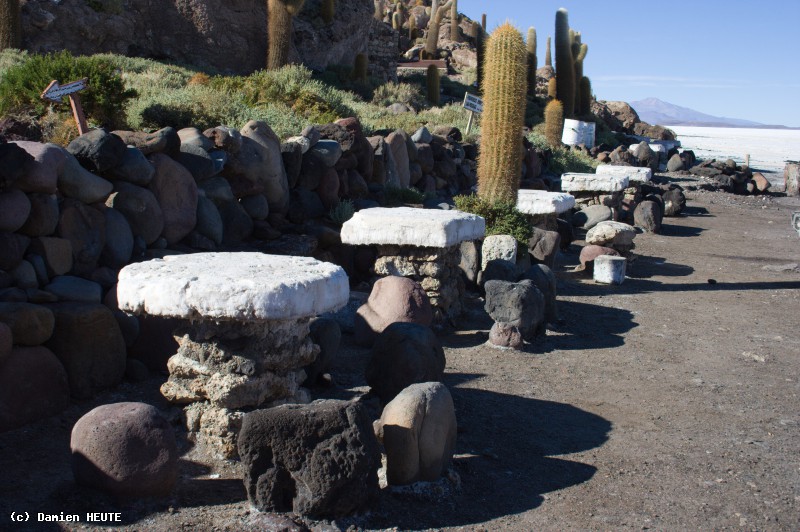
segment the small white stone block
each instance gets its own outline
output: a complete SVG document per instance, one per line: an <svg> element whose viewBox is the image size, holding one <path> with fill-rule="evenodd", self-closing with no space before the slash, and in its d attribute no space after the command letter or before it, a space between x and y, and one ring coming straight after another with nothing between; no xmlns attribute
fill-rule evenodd
<svg viewBox="0 0 800 532"><path fill-rule="evenodd" d="M603 164L597 167L596 171L596 175L601 176L609 176L628 177L630 185L631 184L651 182L653 174L651 168L644 168Z"/></svg>
<svg viewBox="0 0 800 532"><path fill-rule="evenodd" d="M517 257L517 241L513 236L507 235L490 235L485 238L483 243L481 252L482 258L481 270L485 270L489 261L497 259L506 260L516 265Z"/></svg>
<svg viewBox="0 0 800 532"><path fill-rule="evenodd" d="M342 226L341 239L343 243L354 245L391 245L440 248L455 246L464 241L480 239L485 235L485 220L479 216L454 210L422 209L400 207L398 208L372 208L359 211Z"/></svg>
<svg viewBox="0 0 800 532"><path fill-rule="evenodd" d="M126 312L193 319L210 319L246 321L287 320L313 316L340 308L348 302L349 284L347 276L341 267L306 257L244 253L203 253L167 256L161 259L132 264L120 270L117 291L119 308Z"/></svg>
<svg viewBox="0 0 800 532"><path fill-rule="evenodd" d="M540 215L559 214L567 211L571 209L575 206L575 197L566 193L553 192L538 190L518 190L517 207L519 211L531 215Z"/></svg>
<svg viewBox="0 0 800 532"><path fill-rule="evenodd" d="M561 187L564 192L599 192L608 193L621 191L628 187L630 179L626 176L602 175L583 173L564 173L561 179Z"/></svg>
<svg viewBox="0 0 800 532"><path fill-rule="evenodd" d="M602 255L595 258L593 269L593 278L596 282L606 284L613 284L618 285L623 283L626 273L626 266L627 260L623 257L606 255Z"/></svg>

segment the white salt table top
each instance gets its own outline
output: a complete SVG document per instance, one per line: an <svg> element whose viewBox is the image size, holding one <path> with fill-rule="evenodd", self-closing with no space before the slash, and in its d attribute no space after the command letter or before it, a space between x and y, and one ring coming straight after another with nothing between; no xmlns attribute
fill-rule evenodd
<svg viewBox="0 0 800 532"><path fill-rule="evenodd" d="M347 303L349 296L349 284L347 276L341 267L306 257L282 256L245 252L239 253L203 253L168 256L163 258L129 265L120 271L117 289L119 308L127 312L192 319L207 318L240 321L286 320L313 316L340 308Z"/></svg>
<svg viewBox="0 0 800 532"><path fill-rule="evenodd" d="M625 176L629 178L630 183L644 183L652 181L653 172L650 168L646 168L603 164L597 167L596 171L596 175L609 176Z"/></svg>
<svg viewBox="0 0 800 532"><path fill-rule="evenodd" d="M559 214L567 211L571 209L575 206L575 198L571 194L538 190L532 190L522 189L518 191L517 209L521 212L532 215L555 214Z"/></svg>
<svg viewBox="0 0 800 532"><path fill-rule="evenodd" d="M616 192L621 191L628 187L630 179L626 176L608 176L584 173L564 173L561 179L561 187L564 192Z"/></svg>
<svg viewBox="0 0 800 532"><path fill-rule="evenodd" d="M354 245L392 245L422 247L443 248L454 246L464 241L482 239L485 233L485 220L479 216L455 210L421 209L406 207L397 208L373 208L360 210L342 226L341 239L343 243Z"/></svg>

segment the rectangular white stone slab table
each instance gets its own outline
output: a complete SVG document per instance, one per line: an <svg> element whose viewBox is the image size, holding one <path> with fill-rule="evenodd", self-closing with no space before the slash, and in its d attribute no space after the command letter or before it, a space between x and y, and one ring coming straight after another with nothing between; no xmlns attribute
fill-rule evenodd
<svg viewBox="0 0 800 532"><path fill-rule="evenodd" d="M564 173L561 178L561 185L562 191L572 194L575 198L577 206L581 208L591 205L600 204L616 209L621 207L624 191L629 185L629 178L625 176L602 175L585 173Z"/></svg>
<svg viewBox="0 0 800 532"><path fill-rule="evenodd" d="M278 256L259 253L198 253L172 256L128 265L120 271L117 292L119 308L129 313L182 318L189 321L174 333L180 349L168 360L169 379L161 388L162 394L172 403L186 405L186 420L189 437L218 456L231 459L237 456L236 443L244 411L285 402L307 402L311 397L301 385L305 379L304 368L316 359L319 349L310 339L309 324L312 317L345 306L349 295L349 281L342 267L305 257Z"/></svg>
<svg viewBox="0 0 800 532"><path fill-rule="evenodd" d="M517 208L519 211L529 215L533 226L546 230L557 231L558 227L557 219L558 215L568 211L575 207L575 197L568 193L537 190L521 189L518 191Z"/></svg>
<svg viewBox="0 0 800 532"><path fill-rule="evenodd" d="M341 232L342 243L353 245L377 245L376 274L380 276L396 275L410 278L420 283L428 295L434 310L436 320L440 322L447 318L453 319L462 312L461 299L464 293L463 281L459 269L461 243L484 238L485 232L485 220L479 216L454 210L399 208L374 208L361 210L343 225Z"/></svg>
<svg viewBox="0 0 800 532"><path fill-rule="evenodd" d="M653 173L650 168L646 168L626 166L620 166L604 164L597 167L596 171L596 175L603 176L611 176L628 177L629 181L629 185L636 183L640 184L650 182L652 179Z"/></svg>

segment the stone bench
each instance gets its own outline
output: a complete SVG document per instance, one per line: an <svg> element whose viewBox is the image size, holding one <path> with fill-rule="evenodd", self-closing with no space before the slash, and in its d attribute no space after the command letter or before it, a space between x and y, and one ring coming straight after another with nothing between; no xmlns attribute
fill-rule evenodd
<svg viewBox="0 0 800 532"><path fill-rule="evenodd" d="M127 266L120 271L117 292L120 309L132 313L181 318L189 321L174 333L180 348L168 361L169 380L161 386L161 393L172 403L186 405L186 422L190 438L220 457L233 458L237 456L236 443L244 412L260 407L290 402L309 402L310 394L300 386L306 378L303 368L314 361L319 351L309 336L309 322L313 316L345 306L349 296L349 280L341 267L306 257L277 256L258 253L200 253L170 256Z"/></svg>
<svg viewBox="0 0 800 532"><path fill-rule="evenodd" d="M557 230L557 224L556 220L559 215L572 209L575 205L575 197L570 194L537 190L532 190L522 189L518 191L517 209L531 217L533 225L540 228L553 231Z"/></svg>
<svg viewBox="0 0 800 532"><path fill-rule="evenodd" d="M561 185L562 191L572 194L575 198L576 205L579 209L587 206L601 204L618 210L621 206L625 190L629 185L629 176L603 175L584 173L564 173L561 178Z"/></svg>
<svg viewBox="0 0 800 532"><path fill-rule="evenodd" d="M460 244L466 241L482 239L485 233L485 220L479 216L451 210L401 208L372 208L359 211L342 226L341 239L343 243L353 245L376 245L378 257L375 264L375 273L380 276L394 275L410 278L420 283L430 299L437 321L458 316L462 310L461 299L464 293L464 286L459 267L460 259Z"/></svg>

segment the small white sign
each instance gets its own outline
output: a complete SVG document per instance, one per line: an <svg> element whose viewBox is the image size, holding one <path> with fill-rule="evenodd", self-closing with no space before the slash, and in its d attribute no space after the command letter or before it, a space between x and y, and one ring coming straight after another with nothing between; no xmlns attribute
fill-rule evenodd
<svg viewBox="0 0 800 532"><path fill-rule="evenodd" d="M470 111L478 113L482 113L483 107L483 103L481 98L475 95L466 92L463 107Z"/></svg>

